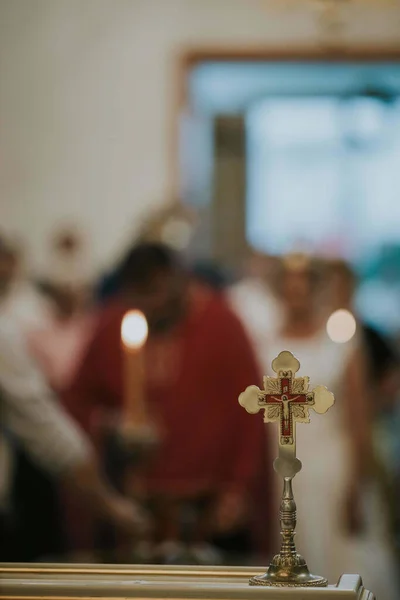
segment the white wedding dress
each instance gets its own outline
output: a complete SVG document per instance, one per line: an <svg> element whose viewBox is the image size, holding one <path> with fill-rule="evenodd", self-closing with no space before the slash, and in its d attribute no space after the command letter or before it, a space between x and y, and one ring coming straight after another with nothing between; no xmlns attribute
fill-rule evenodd
<svg viewBox="0 0 400 600"><path fill-rule="evenodd" d="M296 540L297 549L306 559L311 572L327 577L333 585L343 573L357 573L361 575L365 586L375 594L378 600L397 600L400 596L395 580L396 576L393 557L390 551L385 525L385 512L382 507L377 487L373 482L360 492L366 517L366 530L357 537L349 535L344 528L343 515L344 498L350 471L350 458L349 433L344 426L344 408L341 401L341 389L344 377L344 371L357 342L353 340L346 344L336 344L330 341L324 331L313 337L305 340L278 337L265 343L260 360L266 374L275 376L270 366L273 359L283 350L290 350L302 364L298 375L310 375L310 388L322 384L335 393L335 404L325 415L319 415L310 409L311 423L297 425L297 455L303 464L302 471L294 478L293 487L297 506L298 520Z"/></svg>

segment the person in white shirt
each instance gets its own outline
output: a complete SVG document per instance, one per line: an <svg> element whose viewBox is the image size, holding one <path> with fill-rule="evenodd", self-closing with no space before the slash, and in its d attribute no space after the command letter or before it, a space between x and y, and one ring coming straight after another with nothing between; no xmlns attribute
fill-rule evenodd
<svg viewBox="0 0 400 600"><path fill-rule="evenodd" d="M20 248L15 243L11 243L0 235L0 292L1 300L0 311L10 319L17 322L25 334L29 335L33 331L44 330L53 319L53 310L51 302L42 294L28 276L24 267Z"/></svg>
<svg viewBox="0 0 400 600"><path fill-rule="evenodd" d="M141 529L145 523L142 513L138 507L115 491L101 476L91 445L83 433L63 409L51 392L27 349L23 333L16 322L2 314L0 309L0 519L0 525L2 542L9 533L8 523L12 508L10 504L10 494L13 477L13 448L22 447L35 463L70 487L100 515L127 532L133 533ZM0 307L7 290L6 277L8 273L6 269L2 269L0 251ZM7 560L7 543L2 543L3 560Z"/></svg>
<svg viewBox="0 0 400 600"><path fill-rule="evenodd" d="M261 254L253 253L248 263L247 273L245 277L228 288L226 292L227 298L232 308L240 319L254 345L258 358L262 357L265 346L278 329L282 320L282 309L272 289L271 278L276 262L274 257Z"/></svg>

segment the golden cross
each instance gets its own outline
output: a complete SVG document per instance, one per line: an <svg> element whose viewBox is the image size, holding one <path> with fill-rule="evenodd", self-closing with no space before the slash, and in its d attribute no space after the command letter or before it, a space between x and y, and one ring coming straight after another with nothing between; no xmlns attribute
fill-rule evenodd
<svg viewBox="0 0 400 600"><path fill-rule="evenodd" d="M299 361L288 351L283 351L272 361L272 368L278 377L263 377L264 389L260 390L256 385L249 386L239 397L239 402L249 413L255 414L264 409L264 422L274 422L279 421L279 454L274 464L274 469L284 477L293 477L301 468L301 463L296 457L296 423L310 423L309 408L320 414L324 413L334 404L334 395L324 386L318 386L309 391L309 376L299 377L295 376L300 367Z"/></svg>

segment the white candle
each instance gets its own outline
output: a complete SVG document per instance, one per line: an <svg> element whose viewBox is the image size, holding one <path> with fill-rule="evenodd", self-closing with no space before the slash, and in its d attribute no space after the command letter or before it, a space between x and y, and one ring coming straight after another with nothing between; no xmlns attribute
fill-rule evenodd
<svg viewBox="0 0 400 600"><path fill-rule="evenodd" d="M124 419L125 423L133 426L146 424L147 418L145 400L145 374L144 355L143 348L148 336L148 327L146 319L143 313L138 310L131 310L126 313L122 321L121 328L121 335L123 358L123 383Z"/></svg>

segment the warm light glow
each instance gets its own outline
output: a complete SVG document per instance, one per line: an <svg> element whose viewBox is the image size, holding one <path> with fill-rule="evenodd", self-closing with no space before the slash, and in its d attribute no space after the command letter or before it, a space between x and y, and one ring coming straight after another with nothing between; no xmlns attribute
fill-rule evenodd
<svg viewBox="0 0 400 600"><path fill-rule="evenodd" d="M192 225L183 219L170 219L164 226L161 233L162 241L176 250L184 250L189 244L192 233Z"/></svg>
<svg viewBox="0 0 400 600"><path fill-rule="evenodd" d="M332 313L327 322L326 328L328 335L333 342L340 343L345 343L352 339L356 331L356 321L352 313L344 309L339 309Z"/></svg>
<svg viewBox="0 0 400 600"><path fill-rule="evenodd" d="M138 310L131 310L126 313L122 321L121 328L121 336L124 346L130 349L138 349L142 347L146 341L148 334L148 327L146 319L143 313Z"/></svg>

